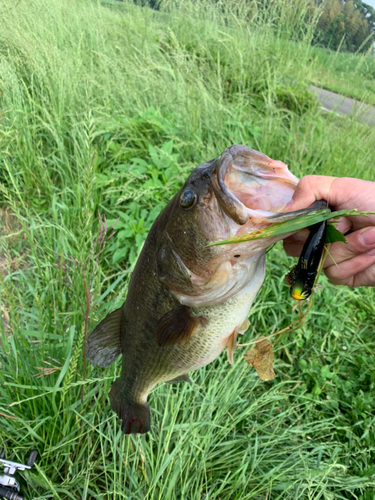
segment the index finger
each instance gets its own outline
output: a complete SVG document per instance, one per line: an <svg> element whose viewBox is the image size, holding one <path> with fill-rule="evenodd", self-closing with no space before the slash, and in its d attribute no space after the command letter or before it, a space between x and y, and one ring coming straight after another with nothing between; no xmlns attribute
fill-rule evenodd
<svg viewBox="0 0 375 500"><path fill-rule="evenodd" d="M292 201L287 204L284 210L287 211L292 211L301 209L311 205L318 200L325 200L331 204L332 204L331 190L333 183L339 179L334 177L309 175L302 178L298 184L293 195Z"/></svg>
<svg viewBox="0 0 375 500"><path fill-rule="evenodd" d="M329 207L333 210L356 209L359 211L375 211L375 183L353 178L340 178L325 176L314 176L312 175L303 177L297 186L291 202L284 207L284 211L289 211L298 210L311 205L314 201L322 199L328 202ZM358 216L346 218L351 222L353 231L367 225L375 224L375 216L363 217Z"/></svg>

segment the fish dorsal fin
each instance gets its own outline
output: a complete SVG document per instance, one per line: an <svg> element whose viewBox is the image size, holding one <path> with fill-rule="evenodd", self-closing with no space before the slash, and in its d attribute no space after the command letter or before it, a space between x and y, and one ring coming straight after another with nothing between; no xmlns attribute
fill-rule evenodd
<svg viewBox="0 0 375 500"><path fill-rule="evenodd" d="M189 379L189 375L187 373L173 379L166 382L164 383L169 384L173 384L181 382L186 382L190 384L192 383L190 377Z"/></svg>
<svg viewBox="0 0 375 500"><path fill-rule="evenodd" d="M156 332L156 338L159 346L164 347L178 343L179 344L184 344L191 338L199 324L203 321L205 321L204 318L192 316L189 306L180 305L170 311L169 311L162 316L157 325Z"/></svg>
<svg viewBox="0 0 375 500"><path fill-rule="evenodd" d="M107 367L112 364L121 353L121 347L120 336L121 328L122 308L119 308L108 315L100 322L89 336L87 344L87 357L94 366Z"/></svg>

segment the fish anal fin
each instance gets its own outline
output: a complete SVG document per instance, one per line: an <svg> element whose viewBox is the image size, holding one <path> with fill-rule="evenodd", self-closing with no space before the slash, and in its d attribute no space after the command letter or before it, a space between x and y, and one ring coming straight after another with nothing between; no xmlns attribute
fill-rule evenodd
<svg viewBox="0 0 375 500"><path fill-rule="evenodd" d="M121 353L121 345L120 338L121 328L122 308L119 308L108 315L99 323L89 336L87 344L87 357L94 366L107 367L112 364Z"/></svg>
<svg viewBox="0 0 375 500"><path fill-rule="evenodd" d="M146 403L137 402L127 398L121 391L121 386L122 381L120 377L113 384L109 395L112 409L113 409L122 421L121 429L124 434L144 434L150 430L150 409Z"/></svg>
<svg viewBox="0 0 375 500"><path fill-rule="evenodd" d="M226 345L228 360L230 364L233 364L234 356L234 352L236 348L237 342L237 338L238 334L242 334L245 333L248 328L250 324L249 320L246 318L241 325L241 326L235 328L231 335L228 337Z"/></svg>
<svg viewBox="0 0 375 500"><path fill-rule="evenodd" d="M199 324L206 322L205 318L192 316L189 306L180 305L170 311L169 311L162 316L157 325L156 332L156 339L159 346L164 347L175 344L184 344L191 338Z"/></svg>
<svg viewBox="0 0 375 500"><path fill-rule="evenodd" d="M229 364L233 364L234 352L236 347L237 341L238 332L238 328L236 328L228 338L226 346Z"/></svg>
<svg viewBox="0 0 375 500"><path fill-rule="evenodd" d="M238 331L239 334L243 335L249 327L250 325L249 319L248 321L247 317L239 328Z"/></svg>
<svg viewBox="0 0 375 500"><path fill-rule="evenodd" d="M166 382L164 383L169 384L175 384L181 382L186 382L190 384L192 383L190 377L189 379L189 375L187 373L177 377Z"/></svg>

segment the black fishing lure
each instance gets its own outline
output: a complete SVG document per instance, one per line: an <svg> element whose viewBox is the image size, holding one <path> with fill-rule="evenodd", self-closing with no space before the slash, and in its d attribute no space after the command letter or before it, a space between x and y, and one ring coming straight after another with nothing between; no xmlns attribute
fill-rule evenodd
<svg viewBox="0 0 375 500"><path fill-rule="evenodd" d="M291 287L290 292L291 296L296 300L306 300L311 294L314 284L323 252L326 238L327 226L327 221L323 221L309 227L310 233L304 245L298 262L294 269L286 276L286 280Z"/></svg>

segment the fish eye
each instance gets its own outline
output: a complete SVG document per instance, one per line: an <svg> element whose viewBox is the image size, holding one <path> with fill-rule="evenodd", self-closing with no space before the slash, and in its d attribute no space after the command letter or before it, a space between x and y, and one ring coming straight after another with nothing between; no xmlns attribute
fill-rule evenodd
<svg viewBox="0 0 375 500"><path fill-rule="evenodd" d="M188 188L184 190L180 198L180 204L182 208L187 209L192 208L195 204L197 200L197 195L194 190L189 187Z"/></svg>

